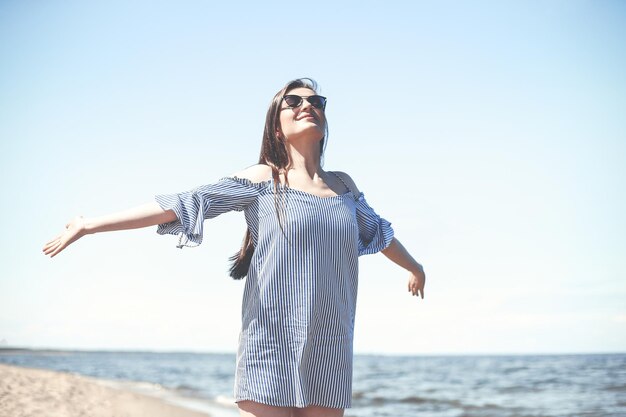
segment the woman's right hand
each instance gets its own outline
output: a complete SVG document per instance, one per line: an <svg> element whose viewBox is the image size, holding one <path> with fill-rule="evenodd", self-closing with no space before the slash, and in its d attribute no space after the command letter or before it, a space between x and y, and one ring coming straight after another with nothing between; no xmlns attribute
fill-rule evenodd
<svg viewBox="0 0 626 417"><path fill-rule="evenodd" d="M46 244L43 249L44 254L50 256L51 258L55 256L71 244L86 234L85 219L81 216L76 217L66 224L65 231L60 234Z"/></svg>

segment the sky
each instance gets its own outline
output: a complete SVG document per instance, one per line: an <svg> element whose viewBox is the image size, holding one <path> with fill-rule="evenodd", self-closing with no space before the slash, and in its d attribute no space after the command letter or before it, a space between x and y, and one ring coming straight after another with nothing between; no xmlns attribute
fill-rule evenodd
<svg viewBox="0 0 626 417"><path fill-rule="evenodd" d="M411 297L406 289L407 273L380 254L361 257L354 352L392 354L578 353L626 351L626 3L618 1L547 1L406 1L286 2L132 1L0 1L0 185L3 191L0 222L0 346L72 349L235 352L238 337L243 283L227 277L228 257L238 250L246 228L242 213L228 213L205 223L205 239L199 248L176 249L176 236L159 236L154 228L89 235L50 260L40 250L75 215L98 216L152 201L155 194L184 191L234 173L257 162L265 114L271 98L289 79L314 77L328 101L329 139L323 168L348 172L377 212L392 223L397 237L426 270L425 300Z"/></svg>

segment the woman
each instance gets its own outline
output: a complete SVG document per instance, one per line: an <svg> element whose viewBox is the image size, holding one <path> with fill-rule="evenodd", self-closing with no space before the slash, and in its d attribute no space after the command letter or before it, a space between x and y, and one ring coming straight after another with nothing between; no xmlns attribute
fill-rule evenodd
<svg viewBox="0 0 626 417"><path fill-rule="evenodd" d="M343 410L351 405L352 347L358 271L358 256L381 251L392 261L409 271L408 291L424 297L425 276L422 268L395 238L389 222L379 217L369 206L351 178L346 173L325 171L320 166L327 134L325 111L326 99L318 95L315 82L309 79L298 79L289 83L275 95L267 114L259 163L214 184L202 186L185 193L156 196L156 202L115 214L94 218L77 217L67 224L64 232L44 246L44 253L53 257L82 236L99 232L137 228L158 225L157 233L180 234L179 247L201 244L204 220L232 210L244 211L248 229L242 248L233 258L231 274L235 279L247 276L243 299L242 322L237 361L235 397L242 416L259 417L343 416Z"/></svg>

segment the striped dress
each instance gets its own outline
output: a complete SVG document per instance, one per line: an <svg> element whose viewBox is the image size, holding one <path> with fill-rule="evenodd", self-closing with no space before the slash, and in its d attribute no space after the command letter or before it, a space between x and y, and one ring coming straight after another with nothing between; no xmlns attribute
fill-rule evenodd
<svg viewBox="0 0 626 417"><path fill-rule="evenodd" d="M379 217L367 203L362 193L356 197L351 191L331 197L321 197L282 185L278 187L283 209L282 230L276 213L273 180L257 183L235 177L226 177L214 184L205 185L185 193L155 196L162 209L172 209L179 220L158 226L158 234L180 234L179 247L199 245L202 240L204 220L232 210L243 211L255 248L246 280L242 306L242 322L237 359L235 386L235 401L249 400L273 406L302 407L313 405L335 408L349 408L351 404L353 335L358 279L358 256L377 252L387 247L393 238L393 231L389 222Z"/></svg>

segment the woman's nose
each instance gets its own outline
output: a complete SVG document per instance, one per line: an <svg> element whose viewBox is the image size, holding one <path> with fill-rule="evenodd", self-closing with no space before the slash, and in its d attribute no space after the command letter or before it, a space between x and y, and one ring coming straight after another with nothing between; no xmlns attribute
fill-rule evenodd
<svg viewBox="0 0 626 417"><path fill-rule="evenodd" d="M308 99L303 99L301 104L300 107L300 111L304 110L305 108L309 114L312 110L312 106Z"/></svg>

